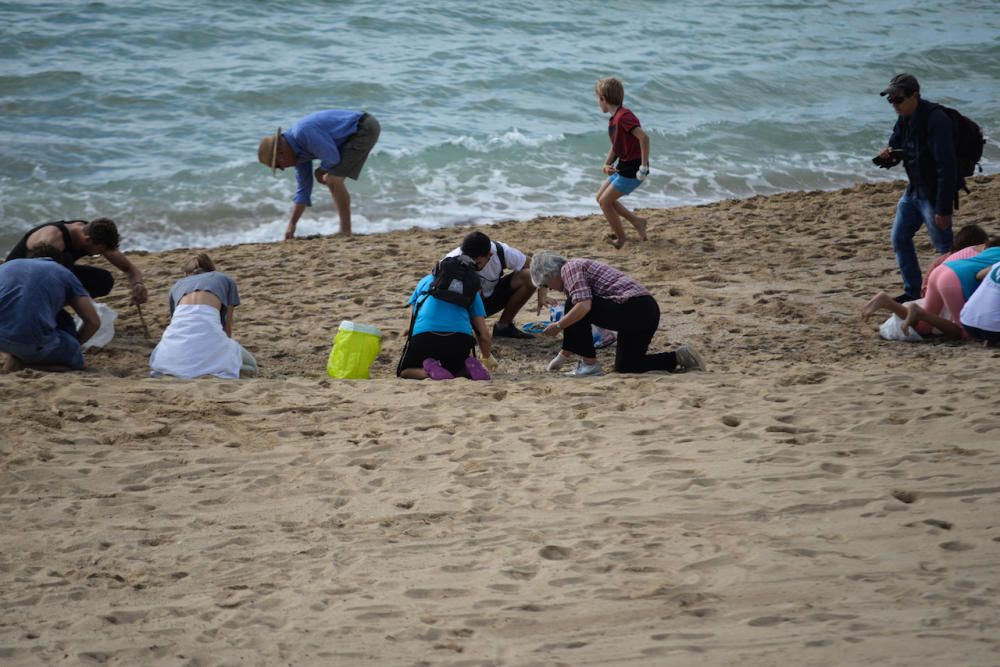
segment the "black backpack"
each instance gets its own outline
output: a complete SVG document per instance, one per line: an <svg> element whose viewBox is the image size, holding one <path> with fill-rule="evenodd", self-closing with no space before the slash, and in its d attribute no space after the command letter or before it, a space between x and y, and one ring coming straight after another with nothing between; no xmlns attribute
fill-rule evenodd
<svg viewBox="0 0 1000 667"><path fill-rule="evenodd" d="M938 108L942 109L951 118L955 132L956 160L960 176L967 177L974 175L977 165L981 160L986 141L979 125L955 109L938 104L933 104L928 114ZM981 165L978 171L982 172Z"/></svg>
<svg viewBox="0 0 1000 667"><path fill-rule="evenodd" d="M480 281L474 260L464 255L445 257L434 268L432 272L433 279L425 295L417 301L412 309L410 323L406 334L407 340L396 370L397 377L402 371L402 365L408 350L418 312L427 299L433 297L467 308L471 306L480 289Z"/></svg>
<svg viewBox="0 0 1000 667"><path fill-rule="evenodd" d="M469 257L462 255L451 257L446 257L437 264L432 272L434 277L428 290L428 295L466 308L471 305L476 295L480 290L480 280L474 261Z"/></svg>

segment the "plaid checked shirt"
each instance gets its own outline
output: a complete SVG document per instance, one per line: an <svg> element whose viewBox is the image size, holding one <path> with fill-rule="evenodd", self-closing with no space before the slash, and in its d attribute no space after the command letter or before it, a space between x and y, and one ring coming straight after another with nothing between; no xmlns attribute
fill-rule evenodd
<svg viewBox="0 0 1000 667"><path fill-rule="evenodd" d="M629 276L608 265L590 259L571 259L564 264L560 273L568 297L573 304L598 297L622 303L631 298L650 295L649 291Z"/></svg>

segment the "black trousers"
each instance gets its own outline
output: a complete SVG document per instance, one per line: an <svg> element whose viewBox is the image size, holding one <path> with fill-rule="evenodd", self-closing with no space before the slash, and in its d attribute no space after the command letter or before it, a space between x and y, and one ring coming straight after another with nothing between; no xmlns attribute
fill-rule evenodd
<svg viewBox="0 0 1000 667"><path fill-rule="evenodd" d="M83 286L93 298L105 296L110 293L114 284L114 278L110 272L102 268L86 265L77 265L75 264L68 267L73 274L79 279Z"/></svg>
<svg viewBox="0 0 1000 667"><path fill-rule="evenodd" d="M677 365L676 353L672 352L647 354L650 343L658 327L660 312L656 300L649 295L631 298L622 303L598 297L592 299L589 314L564 330L562 349L581 356L591 358L596 356L591 327L592 324L617 332L617 346L614 370L625 373L641 373L653 370L673 371ZM574 304L567 298L564 308L567 314Z"/></svg>

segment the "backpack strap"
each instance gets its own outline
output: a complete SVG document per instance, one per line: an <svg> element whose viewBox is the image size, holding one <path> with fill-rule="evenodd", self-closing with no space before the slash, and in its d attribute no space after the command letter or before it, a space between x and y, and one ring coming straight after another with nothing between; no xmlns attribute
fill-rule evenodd
<svg viewBox="0 0 1000 667"><path fill-rule="evenodd" d="M499 242L494 242L496 249L496 254L500 262L501 269L500 273L501 277L506 269L505 256L505 252L501 243Z"/></svg>

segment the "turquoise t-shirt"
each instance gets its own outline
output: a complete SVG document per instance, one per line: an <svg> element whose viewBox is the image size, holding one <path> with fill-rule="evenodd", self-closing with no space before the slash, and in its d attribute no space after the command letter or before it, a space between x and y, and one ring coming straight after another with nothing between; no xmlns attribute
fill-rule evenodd
<svg viewBox="0 0 1000 667"><path fill-rule="evenodd" d="M987 268L1000 261L1000 247L992 247L985 250L971 258L946 262L945 265L952 269L959 279L963 290L963 298L967 302L979 284L975 277L980 270Z"/></svg>
<svg viewBox="0 0 1000 667"><path fill-rule="evenodd" d="M486 314L481 294L477 293L473 302L468 309L458 305L426 295L433 278L433 275L427 275L418 284L408 303L415 306L418 302L422 302L414 324L413 335L429 332L444 333L462 333L472 335L473 331L470 319L476 316L485 318Z"/></svg>

